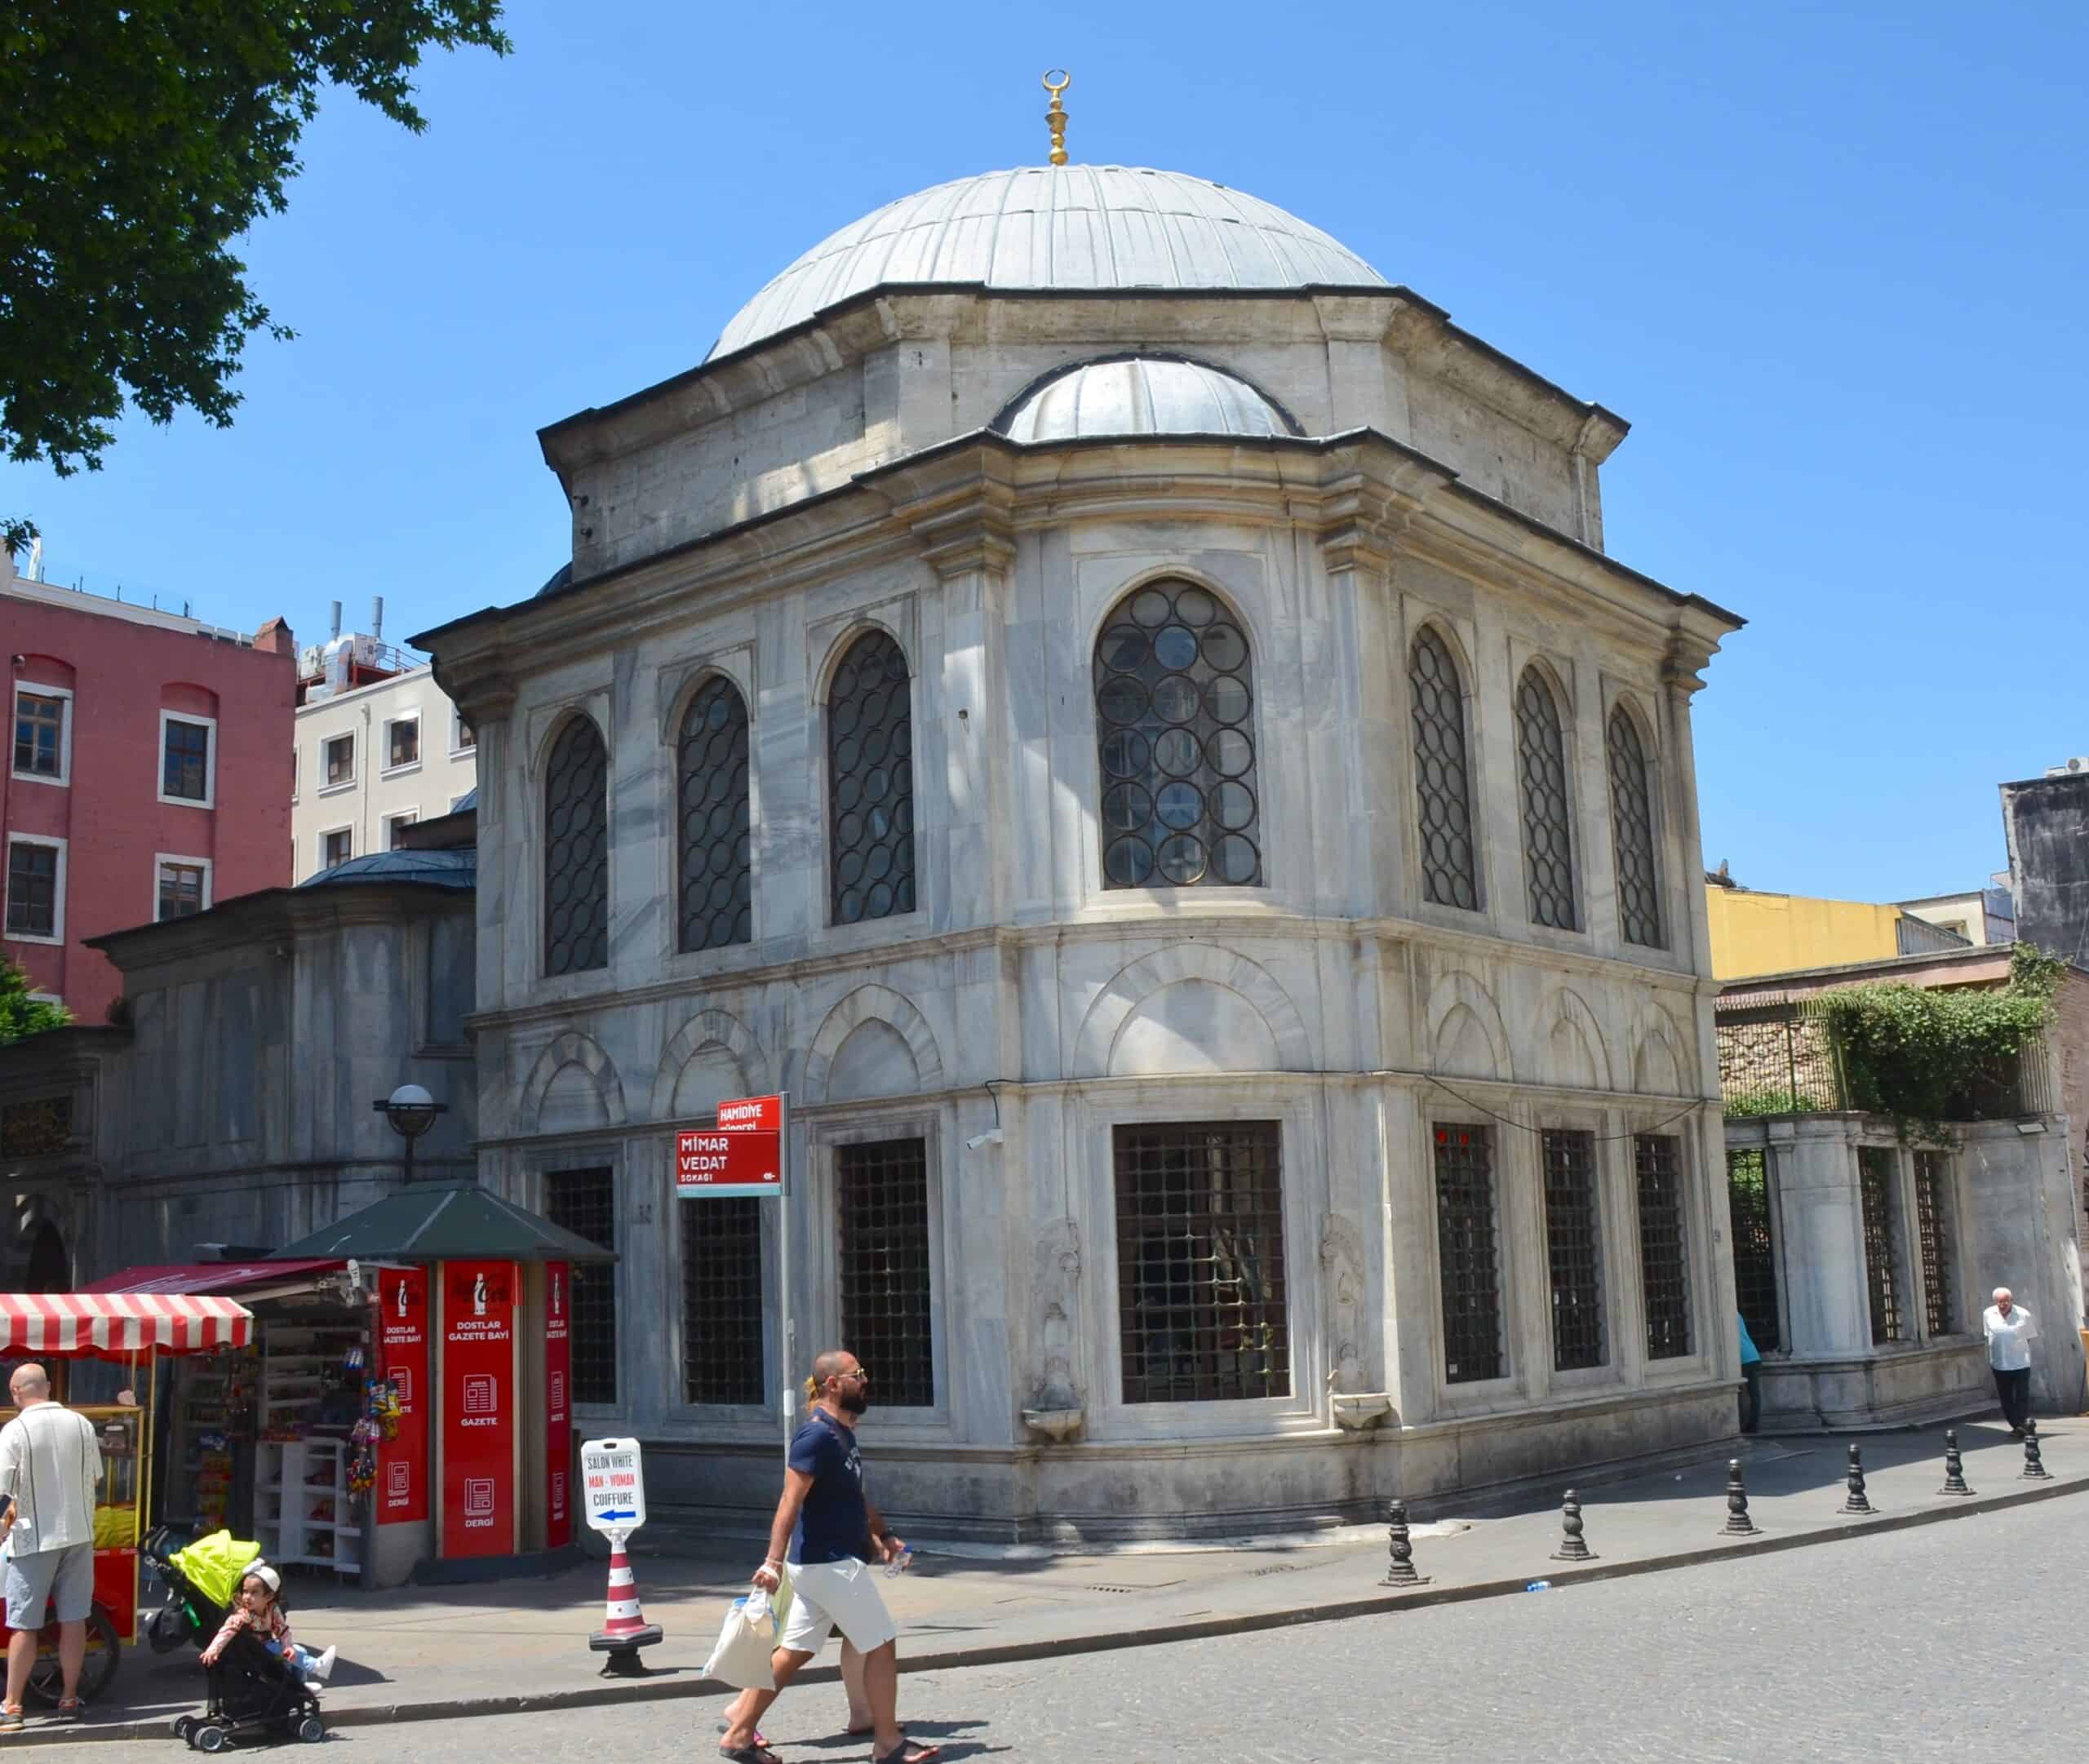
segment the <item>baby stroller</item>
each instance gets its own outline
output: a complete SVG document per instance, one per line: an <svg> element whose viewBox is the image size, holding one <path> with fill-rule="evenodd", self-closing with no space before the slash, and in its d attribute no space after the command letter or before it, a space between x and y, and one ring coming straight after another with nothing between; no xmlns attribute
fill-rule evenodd
<svg viewBox="0 0 2089 1764"><path fill-rule="evenodd" d="M271 1736L317 1742L326 1737L317 1697L278 1654L250 1631L237 1633L209 1671L207 1699L202 1714L178 1717L173 1730L192 1749L216 1753L237 1740ZM148 1639L155 1651L167 1652L184 1643L206 1646L223 1624L247 1568L259 1558L259 1547L219 1531L181 1549L170 1549L171 1535L162 1528L147 1540L143 1554L168 1589L167 1603L147 1624Z"/></svg>

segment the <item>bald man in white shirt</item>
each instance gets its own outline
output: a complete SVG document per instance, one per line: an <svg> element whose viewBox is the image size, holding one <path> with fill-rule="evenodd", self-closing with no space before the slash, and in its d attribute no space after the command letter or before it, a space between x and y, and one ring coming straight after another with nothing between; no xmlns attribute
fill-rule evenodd
<svg viewBox="0 0 2089 1764"><path fill-rule="evenodd" d="M1997 1288L1993 1293L1994 1303L1985 1311L1982 1323L2001 1409L2015 1438L2025 1436L2029 1419L2029 1341L2038 1335L2035 1322L2029 1310L2016 1303L2008 1288Z"/></svg>

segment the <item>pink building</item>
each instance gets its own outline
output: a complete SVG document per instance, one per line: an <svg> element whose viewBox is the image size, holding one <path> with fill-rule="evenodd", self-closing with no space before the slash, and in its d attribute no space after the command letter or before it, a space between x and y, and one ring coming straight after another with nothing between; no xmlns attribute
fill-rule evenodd
<svg viewBox="0 0 2089 1764"><path fill-rule="evenodd" d="M166 612L23 579L0 551L0 654L10 704L10 751L0 774L0 840L6 848L0 951L29 973L33 990L63 1002L81 1024L99 1024L122 988L115 968L86 941L103 933L204 910L219 899L291 882L295 653L290 631L277 619L252 638Z"/></svg>

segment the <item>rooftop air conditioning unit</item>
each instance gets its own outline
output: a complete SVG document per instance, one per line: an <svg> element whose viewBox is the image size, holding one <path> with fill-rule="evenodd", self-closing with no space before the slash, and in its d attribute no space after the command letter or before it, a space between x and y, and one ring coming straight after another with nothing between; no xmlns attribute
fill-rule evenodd
<svg viewBox="0 0 2089 1764"><path fill-rule="evenodd" d="M2049 778L2089 773L2089 756L2078 756L2069 759L2064 765L2049 768L2046 775Z"/></svg>

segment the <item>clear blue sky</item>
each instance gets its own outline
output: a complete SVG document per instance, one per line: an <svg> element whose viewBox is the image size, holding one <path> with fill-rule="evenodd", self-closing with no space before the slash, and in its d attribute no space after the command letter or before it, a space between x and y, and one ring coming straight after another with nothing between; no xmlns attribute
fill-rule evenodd
<svg viewBox="0 0 2089 1764"><path fill-rule="evenodd" d="M566 554L567 512L534 430L695 364L738 304L803 248L889 198L953 177L1042 157L1040 70L1069 65L1075 157L1178 169L1244 188L1321 226L1502 349L1635 425L1605 472L1608 548L1621 560L1752 621L1714 663L1696 711L1706 858L1756 887L1875 899L1975 886L2003 862L1995 785L2088 749L2083 468L2089 15L2080 5L1414 5L1335 8L1198 4L730 7L636 0L510 0L514 57L452 56L425 69L419 139L337 96L308 135L291 209L250 241L255 286L298 341L251 343L237 426L126 424L103 472L69 480L0 467L0 506L43 525L50 578L152 592L246 629L279 612L308 637L338 596L355 616L381 591L393 636L531 592Z"/></svg>

